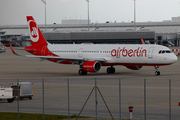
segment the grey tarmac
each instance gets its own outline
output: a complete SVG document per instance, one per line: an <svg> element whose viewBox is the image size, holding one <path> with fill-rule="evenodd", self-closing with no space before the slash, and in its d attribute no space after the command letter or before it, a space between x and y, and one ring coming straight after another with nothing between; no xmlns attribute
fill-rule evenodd
<svg viewBox="0 0 180 120"><path fill-rule="evenodd" d="M141 70L136 71L130 70L123 66L115 66L116 70L116 74L106 74L106 68L108 67L104 67L97 73L89 73L86 75L79 76L78 71L80 66L76 65L66 65L58 64L47 61L41 61L36 58L29 58L16 56L12 54L8 47L6 53L0 54L0 85L5 87L9 87L9 84L16 82L18 78L20 82L25 81L32 82L34 90L34 95L32 100L24 99L20 101L20 112L35 113L42 113L42 79L46 80L45 81L45 113L50 114L67 114L68 105L67 96L67 79L69 79L70 85L70 114L78 114L94 86L95 84L95 79L97 79L97 85L101 92L112 114L115 118L119 118L119 79L121 79L121 111L122 118L129 118L128 106L133 106L134 108L133 115L134 119L144 119L144 79L146 79L146 87L147 85L146 94L147 98L146 105L147 119L154 120L169 120L169 79L171 79L171 105L172 119L179 119L180 115L179 113L180 107L178 104L180 101L180 61L168 66L161 66L160 68L161 76L155 76L154 74L155 70L154 67L148 67L144 66ZM82 113L82 115L95 116L95 96L94 91ZM105 117L110 118L110 116L99 93L98 94L98 117ZM0 101L1 106L0 111L6 111L17 112L17 99L12 103L8 103L5 101ZM27 54L25 51L19 50L15 50L21 54Z"/></svg>

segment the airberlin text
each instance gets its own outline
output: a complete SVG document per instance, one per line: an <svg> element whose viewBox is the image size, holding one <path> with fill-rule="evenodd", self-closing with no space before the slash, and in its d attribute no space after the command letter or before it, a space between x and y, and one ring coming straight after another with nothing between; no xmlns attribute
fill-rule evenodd
<svg viewBox="0 0 180 120"><path fill-rule="evenodd" d="M111 51L111 55L112 57L116 57L119 58L120 56L127 57L127 56L132 57L146 57L147 55L147 50L142 48L143 47L139 47L136 49L131 49L127 50L125 47L122 49L120 49L120 46L118 49L114 49Z"/></svg>

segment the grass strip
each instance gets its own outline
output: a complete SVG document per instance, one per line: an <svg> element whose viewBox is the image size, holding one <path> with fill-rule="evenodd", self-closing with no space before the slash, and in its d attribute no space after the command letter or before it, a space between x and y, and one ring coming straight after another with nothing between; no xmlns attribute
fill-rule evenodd
<svg viewBox="0 0 180 120"><path fill-rule="evenodd" d="M43 115L42 114L28 113L19 113L19 120L41 120L43 119ZM18 118L18 113L10 112L0 112L0 120L17 120ZM66 115L55 115L45 114L44 116L45 120L57 120L68 119L68 116ZM75 118L78 116L76 115L71 115L70 118ZM90 117L80 116L78 117L81 118L88 118Z"/></svg>

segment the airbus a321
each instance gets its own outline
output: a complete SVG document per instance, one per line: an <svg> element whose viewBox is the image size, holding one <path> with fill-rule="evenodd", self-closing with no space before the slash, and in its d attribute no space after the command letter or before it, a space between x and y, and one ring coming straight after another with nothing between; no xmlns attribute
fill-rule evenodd
<svg viewBox="0 0 180 120"><path fill-rule="evenodd" d="M108 66L107 71L107 73L115 73L115 69L114 66L118 65L122 65L132 70L139 70L144 66L154 66L155 68L155 75L160 75L159 66L169 65L174 63L178 60L177 59L176 55L168 48L164 46L151 44L51 44L46 41L36 23L32 16L27 16L27 20L30 34L31 42L31 46L29 46L25 47L25 50L34 55L20 55L21 56L39 58L43 60L46 60L51 61L56 63L67 64L78 64L80 68L79 71L79 75L86 75L88 71L89 72L98 72L101 68L103 66ZM19 55L13 49L10 45L12 51L15 55Z"/></svg>

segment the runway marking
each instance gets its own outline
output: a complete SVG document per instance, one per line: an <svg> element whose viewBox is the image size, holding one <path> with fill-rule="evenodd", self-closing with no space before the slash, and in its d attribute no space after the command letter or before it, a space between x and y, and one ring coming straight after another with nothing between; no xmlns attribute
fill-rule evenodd
<svg viewBox="0 0 180 120"><path fill-rule="evenodd" d="M169 105L169 103L163 103L160 105Z"/></svg>
<svg viewBox="0 0 180 120"><path fill-rule="evenodd" d="M134 106L140 107L144 107L144 105L136 105Z"/></svg>
<svg viewBox="0 0 180 120"><path fill-rule="evenodd" d="M66 72L71 70L55 70L55 72Z"/></svg>
<svg viewBox="0 0 180 120"><path fill-rule="evenodd" d="M155 104L148 104L148 106L155 106Z"/></svg>

